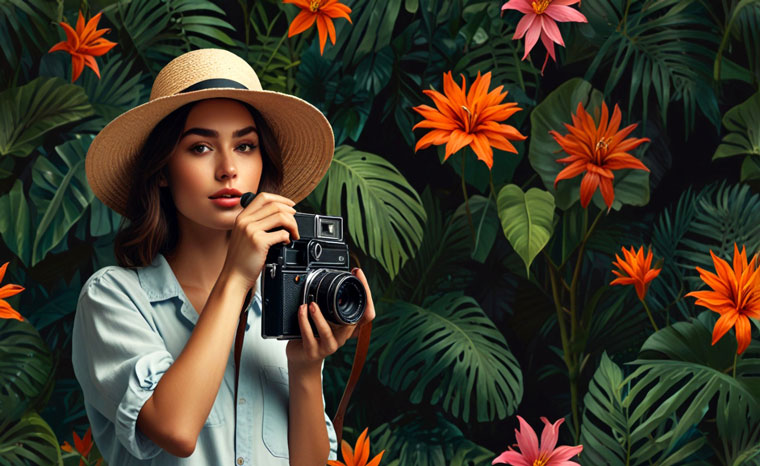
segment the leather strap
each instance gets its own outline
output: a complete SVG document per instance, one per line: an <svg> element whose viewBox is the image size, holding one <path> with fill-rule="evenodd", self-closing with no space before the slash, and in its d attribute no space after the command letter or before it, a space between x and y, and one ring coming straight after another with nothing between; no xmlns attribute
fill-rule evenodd
<svg viewBox="0 0 760 466"><path fill-rule="evenodd" d="M347 385L345 389L333 420L333 424L336 432L338 447L340 448L342 437L343 425L345 413L352 393L358 380L366 359L370 341L372 322L369 322L360 327L359 334L351 371Z"/></svg>
<svg viewBox="0 0 760 466"><path fill-rule="evenodd" d="M235 362L235 396L234 400L235 414L235 421L236 419L236 408L238 403L238 399L237 395L238 391L238 384L240 360L245 329L247 324L248 309L253 292L253 289L249 289L240 315L239 322L236 334L234 354Z"/></svg>

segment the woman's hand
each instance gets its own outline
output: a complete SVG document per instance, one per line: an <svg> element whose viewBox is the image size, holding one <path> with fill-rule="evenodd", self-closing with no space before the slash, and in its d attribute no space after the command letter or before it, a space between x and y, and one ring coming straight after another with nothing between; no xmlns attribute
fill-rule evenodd
<svg viewBox="0 0 760 466"><path fill-rule="evenodd" d="M367 297L367 302L364 314L357 324L340 326L327 322L317 304L313 302L308 305L304 304L299 307L298 314L299 325L302 339L289 341L286 348L286 352L289 363L298 367L321 366L323 360L328 356L336 352L349 338L358 336L361 326L372 321L376 315L370 289L363 271L356 267L352 272L364 285ZM320 337L315 336L309 321L309 315L314 323Z"/></svg>
<svg viewBox="0 0 760 466"><path fill-rule="evenodd" d="M253 201L238 214L232 230L223 272L243 279L249 288L254 288L264 265L269 248L273 245L280 243L290 244L290 238L300 239L294 215L297 211L293 208L295 202L285 197L275 194L262 192L257 195ZM273 231L268 231L279 227L284 229Z"/></svg>

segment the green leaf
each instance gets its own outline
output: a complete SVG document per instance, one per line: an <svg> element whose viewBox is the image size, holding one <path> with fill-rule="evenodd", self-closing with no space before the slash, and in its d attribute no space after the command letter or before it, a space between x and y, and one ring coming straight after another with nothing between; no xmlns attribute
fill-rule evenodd
<svg viewBox="0 0 760 466"><path fill-rule="evenodd" d="M38 413L30 412L22 417L18 422L10 422L6 419L0 420L0 465L4 466L43 465L62 465L61 453L57 438L50 427Z"/></svg>
<svg viewBox="0 0 760 466"><path fill-rule="evenodd" d="M56 152L64 163L63 166L53 163L51 159L39 156L32 169L32 178L33 182L29 195L37 210L36 229L32 253L31 267L40 261L65 238L68 232L80 219L94 197L86 178L85 169L85 156L88 148L94 137L77 135L75 139L56 147Z"/></svg>
<svg viewBox="0 0 760 466"><path fill-rule="evenodd" d="M422 200L427 219L424 226L423 241L413 258L406 262L394 282L396 292L394 296L399 297L410 303L420 305L426 297L437 291L443 291L450 288L450 284L455 276L464 274L469 276L470 272L463 268L462 264L467 261L471 250L471 238L466 218L450 216L445 220L441 210L439 196L433 196L429 187L423 191Z"/></svg>
<svg viewBox="0 0 760 466"><path fill-rule="evenodd" d="M584 446L580 459L582 465L623 464L633 466L655 464L678 464L705 444L706 439L703 435L675 447L668 447L668 441L672 445L677 438L668 432L669 417L657 418L657 422L650 422L650 418L641 413L655 411L657 407L649 397L639 400L634 398L623 378L623 372L608 356L605 352L589 386L588 391L584 398L584 409L580 443Z"/></svg>
<svg viewBox="0 0 760 466"><path fill-rule="evenodd" d="M636 100L640 100L643 111L642 120L647 121L650 94L653 89L662 120L665 123L669 103L675 100L683 100L685 108L693 110L686 113L686 133L693 127L693 112L698 106L707 117L716 118L713 122L717 127L717 101L712 85L711 65L715 55L714 50L718 41L712 25L699 1L663 0L652 3L616 1L583 3L580 10L587 18L594 32L591 43L600 46L588 68L584 79L590 80L599 73L607 76L604 94L609 95L622 84L629 96L628 113L632 111Z"/></svg>
<svg viewBox="0 0 760 466"><path fill-rule="evenodd" d="M378 360L378 376L381 382L396 390L410 390L410 401L415 404L428 400L431 405L440 405L447 412L469 423L471 408L475 408L477 422L492 421L514 413L522 397L522 374L518 363L500 332L480 308L475 300L460 293L448 293L442 296L430 297L420 306L400 301L380 303L379 318L374 337L375 351L381 350Z"/></svg>
<svg viewBox="0 0 760 466"><path fill-rule="evenodd" d="M90 231L90 235L96 237L110 235L117 232L122 218L122 216L104 204L97 197L93 197L91 204Z"/></svg>
<svg viewBox="0 0 760 466"><path fill-rule="evenodd" d="M0 233L6 246L26 265L30 264L32 249L32 244L31 240L33 236L30 217L29 208L25 197L21 180L16 179L11 190L5 195L0 198L0 212L4 213L0 218Z"/></svg>
<svg viewBox="0 0 760 466"><path fill-rule="evenodd" d="M142 75L141 71L130 75L133 62L123 61L119 53L110 53L104 56L103 65L100 70L101 75L99 79L94 73L84 73L82 81L82 85L95 111L102 119L103 127L117 116L141 103L143 87L140 82Z"/></svg>
<svg viewBox="0 0 760 466"><path fill-rule="evenodd" d="M684 299L684 294L705 286L696 270L697 266L710 270L715 270L710 251L731 263L735 242L740 248L745 245L750 256L760 250L760 195L753 194L749 186L744 184L730 185L723 182L710 184L697 193L690 190L683 193L676 206L665 210L655 222L652 242L655 255L665 260L659 277L651 283L647 298L651 307L664 309L674 304L684 317L694 316L693 298Z"/></svg>
<svg viewBox="0 0 760 466"><path fill-rule="evenodd" d="M487 464L495 457L494 453L465 438L462 432L453 424L445 419L440 413L436 412L432 421L424 419L422 415L413 416L403 415L398 416L388 423L384 423L371 431L369 436L372 450L370 456L372 458L381 451L385 450L381 463L385 466L401 465L432 466L446 465L451 466L471 466Z"/></svg>
<svg viewBox="0 0 760 466"><path fill-rule="evenodd" d="M405 261L415 253L421 244L426 216L419 196L399 171L389 162L378 155L357 150L350 146L341 146L336 149L332 164L322 182L327 184L326 197L326 214L339 215L346 219L348 232L355 243L366 254L378 260L393 279ZM346 213L342 209L342 202L346 203Z"/></svg>
<svg viewBox="0 0 760 466"><path fill-rule="evenodd" d="M514 145L518 152L512 153L493 148L493 164L490 170L484 162L478 159L472 148L468 144L445 160L445 144L436 147L441 164L447 163L459 178L462 173L462 158L465 162L464 167L466 183L476 188L482 194L489 194L491 181L496 186L510 182L517 167L523 159L524 141L513 141Z"/></svg>
<svg viewBox="0 0 760 466"><path fill-rule="evenodd" d="M25 157L37 146L41 143L46 134L52 130L66 124L78 121L92 114L93 110L82 88L66 82L59 78L38 78L25 85L0 92L0 155L10 155Z"/></svg>
<svg viewBox="0 0 760 466"><path fill-rule="evenodd" d="M497 207L503 230L506 237L523 260L526 266L526 272L529 276L530 266L534 258L546 245L551 237L553 231L554 209L554 198L551 193L535 188L531 188L525 193L516 185L507 185L499 192L497 200Z"/></svg>
<svg viewBox="0 0 760 466"><path fill-rule="evenodd" d="M27 321L20 321L13 319L0 319L0 414L0 422L16 420L22 414L24 409L38 397L52 374L53 365L51 355L35 328Z"/></svg>
<svg viewBox="0 0 760 466"><path fill-rule="evenodd" d="M390 43L394 26L401 7L401 0L356 0L350 5L352 10L351 14L353 25L342 18L335 20L336 42L334 46L325 46L324 57L330 60L341 59L347 67L352 67L359 63L367 54L377 53Z"/></svg>
<svg viewBox="0 0 760 466"><path fill-rule="evenodd" d="M630 400L640 395L658 405L656 411L647 417L647 423L656 423L675 413L679 413L679 420L672 428L671 445L707 415L715 418L720 438L733 438L735 448L721 448L715 453L723 457L722 464L732 464L733 455L760 441L760 343L753 341L750 346L738 359L736 366L736 378L732 376L734 358L737 348L736 337L730 333L711 346L712 334L717 314L710 311L705 311L697 317L687 322L678 322L653 334L643 345L638 359L632 363L639 366L628 379L637 379L636 386L630 390ZM712 411L711 404L717 397L717 409L714 415L706 413ZM634 441L646 435L642 432L634 432ZM644 408L637 407L634 413L644 415ZM744 439L743 444L736 444L735 439ZM736 424L737 418L747 421Z"/></svg>
<svg viewBox="0 0 760 466"><path fill-rule="evenodd" d="M469 197L469 207L475 232L475 245L471 252L470 257L478 262L483 263L491 251L499 230L499 226L500 222L495 203L490 197L488 198L479 195ZM472 244L472 243L465 202L459 206L455 212L453 221L457 227L464 230L468 233L467 244Z"/></svg>
<svg viewBox="0 0 760 466"><path fill-rule="evenodd" d="M760 155L760 92L756 92L753 96L727 111L723 118L723 125L729 133L724 136L722 142L718 147L713 155L713 160L740 155L745 155L756 158ZM742 182L746 178L742 176Z"/></svg>
<svg viewBox="0 0 760 466"><path fill-rule="evenodd" d="M222 44L229 47L236 44L222 29L235 30L229 23L208 13L224 16L224 11L209 0L133 0L129 2L118 2L116 10L108 10L106 14L111 23L118 29L120 38L119 43L125 51L125 56L136 56L153 74L157 74L161 67L181 53L189 51L193 48L217 47Z"/></svg>

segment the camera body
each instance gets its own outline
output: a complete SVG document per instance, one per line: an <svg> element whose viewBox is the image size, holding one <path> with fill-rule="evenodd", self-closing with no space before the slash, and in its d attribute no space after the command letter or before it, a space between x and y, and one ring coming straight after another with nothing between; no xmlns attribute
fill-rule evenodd
<svg viewBox="0 0 760 466"><path fill-rule="evenodd" d="M343 221L341 217L300 213L295 215L300 239L270 246L262 273L261 286L262 308L262 337L284 340L301 338L298 316L298 309L301 304L316 301L326 320L338 325L348 325L356 323L363 315L367 300L363 284L350 273L348 245L343 241ZM317 334L312 322L312 330Z"/></svg>

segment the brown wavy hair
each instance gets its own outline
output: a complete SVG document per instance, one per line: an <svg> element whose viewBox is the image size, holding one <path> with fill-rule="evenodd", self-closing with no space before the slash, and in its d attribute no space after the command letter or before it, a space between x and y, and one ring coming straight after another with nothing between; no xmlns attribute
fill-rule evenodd
<svg viewBox="0 0 760 466"><path fill-rule="evenodd" d="M172 252L177 245L179 234L176 208L168 188L159 186L160 177L168 178L168 163L172 153L178 143L190 111L197 102L191 102L179 108L168 115L155 126L133 163L132 172L136 181L132 183L122 222L114 239L114 251L117 262L121 267L134 268L150 265L158 253L166 255ZM252 106L244 102L240 102L248 109L256 125L262 154L263 168L258 191L279 193L282 183L281 150L273 132L259 112Z"/></svg>

